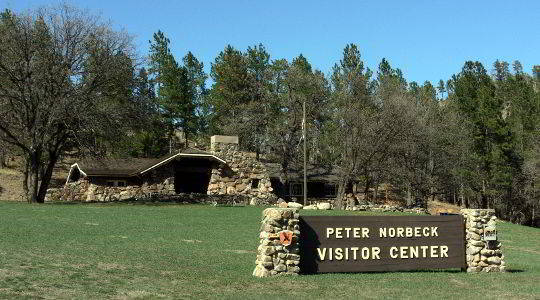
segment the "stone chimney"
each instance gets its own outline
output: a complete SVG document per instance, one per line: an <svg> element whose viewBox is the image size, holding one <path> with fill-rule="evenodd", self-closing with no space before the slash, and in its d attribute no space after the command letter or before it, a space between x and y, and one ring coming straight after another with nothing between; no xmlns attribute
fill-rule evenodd
<svg viewBox="0 0 540 300"><path fill-rule="evenodd" d="M239 141L238 136L229 136L215 135L211 136L211 140L210 147L211 152L218 156L226 158L232 156L234 152L239 151Z"/></svg>

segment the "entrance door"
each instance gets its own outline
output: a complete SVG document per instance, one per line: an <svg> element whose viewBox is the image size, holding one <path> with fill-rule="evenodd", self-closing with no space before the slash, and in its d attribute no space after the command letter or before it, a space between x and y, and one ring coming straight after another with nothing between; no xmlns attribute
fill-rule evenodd
<svg viewBox="0 0 540 300"><path fill-rule="evenodd" d="M211 168L211 164L208 160L194 159L188 159L184 158L175 164L175 193L197 193L206 194L210 180Z"/></svg>

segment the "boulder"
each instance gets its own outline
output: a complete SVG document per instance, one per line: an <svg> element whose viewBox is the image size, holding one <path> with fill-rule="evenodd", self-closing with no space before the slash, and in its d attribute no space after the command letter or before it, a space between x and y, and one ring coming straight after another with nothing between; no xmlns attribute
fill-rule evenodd
<svg viewBox="0 0 540 300"><path fill-rule="evenodd" d="M287 208L288 206L287 202L278 202L277 205L278 207L283 208Z"/></svg>
<svg viewBox="0 0 540 300"><path fill-rule="evenodd" d="M330 210L331 208L331 204L326 202L322 202L317 204L317 208L321 210Z"/></svg>
<svg viewBox="0 0 540 300"><path fill-rule="evenodd" d="M288 202L288 207L291 208L303 208L303 205L299 203L293 202Z"/></svg>

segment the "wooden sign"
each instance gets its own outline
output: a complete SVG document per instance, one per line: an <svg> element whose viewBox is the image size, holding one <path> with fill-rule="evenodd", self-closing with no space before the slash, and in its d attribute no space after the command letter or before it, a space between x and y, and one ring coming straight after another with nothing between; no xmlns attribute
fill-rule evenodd
<svg viewBox="0 0 540 300"><path fill-rule="evenodd" d="M466 268L463 216L458 215L446 216L300 216L300 252L301 256L300 267L302 273L347 272L388 271L429 269Z"/></svg>
<svg viewBox="0 0 540 300"><path fill-rule="evenodd" d="M290 231L281 231L279 235L281 245L287 246L291 244L292 243L293 233Z"/></svg>

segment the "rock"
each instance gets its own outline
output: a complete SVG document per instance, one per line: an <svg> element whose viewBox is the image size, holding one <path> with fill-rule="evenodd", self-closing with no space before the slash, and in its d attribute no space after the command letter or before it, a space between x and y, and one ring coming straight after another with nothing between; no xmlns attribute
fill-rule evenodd
<svg viewBox="0 0 540 300"><path fill-rule="evenodd" d="M482 248L483 247L476 247L472 246L467 248L467 254L472 255L474 255L480 252Z"/></svg>
<svg viewBox="0 0 540 300"><path fill-rule="evenodd" d="M484 242L482 241L473 241L470 243L472 246L479 247L484 247Z"/></svg>
<svg viewBox="0 0 540 300"><path fill-rule="evenodd" d="M317 204L317 208L321 210L330 210L331 208L331 204L326 202L322 202Z"/></svg>
<svg viewBox="0 0 540 300"><path fill-rule="evenodd" d="M303 208L303 205L299 203L293 202L288 202L288 207L291 208Z"/></svg>
<svg viewBox="0 0 540 300"><path fill-rule="evenodd" d="M299 264L299 261L297 260L286 260L285 264L288 266L294 265L295 266Z"/></svg>
<svg viewBox="0 0 540 300"><path fill-rule="evenodd" d="M473 232L469 232L468 234L470 238L470 239L475 240L480 240L480 235L477 234Z"/></svg>
<svg viewBox="0 0 540 300"><path fill-rule="evenodd" d="M289 266L287 270L288 272L293 273L298 273L300 272L300 268L297 266Z"/></svg>
<svg viewBox="0 0 540 300"><path fill-rule="evenodd" d="M286 203L286 201L281 198L277 198L279 199L276 201L277 204L282 203Z"/></svg>
<svg viewBox="0 0 540 300"><path fill-rule="evenodd" d="M281 202L280 204L279 202L277 206L281 208L287 208L288 206L287 202Z"/></svg>
<svg viewBox="0 0 540 300"><path fill-rule="evenodd" d="M285 264L278 264L280 265L276 265L274 268L274 270L279 272L283 272L287 270L287 268Z"/></svg>
<svg viewBox="0 0 540 300"><path fill-rule="evenodd" d="M270 271L265 268L261 266L260 267L258 264L253 273L253 276L260 277L266 277L270 276Z"/></svg>
<svg viewBox="0 0 540 300"><path fill-rule="evenodd" d="M472 272L479 272L483 269L480 267L469 267L468 269L467 267L467 272L471 273Z"/></svg>
<svg viewBox="0 0 540 300"><path fill-rule="evenodd" d="M496 256L492 256L487 259L487 262L491 265L497 265L501 264L501 260L500 258Z"/></svg>
<svg viewBox="0 0 540 300"><path fill-rule="evenodd" d="M240 192L245 190L247 186L244 184L237 184L235 188L237 192Z"/></svg>
<svg viewBox="0 0 540 300"><path fill-rule="evenodd" d="M481 252L482 255L487 256L492 256L496 253L495 252L494 250L487 249L483 249Z"/></svg>
<svg viewBox="0 0 540 300"><path fill-rule="evenodd" d="M259 205L259 200L256 198L254 197L250 199L250 205L254 206Z"/></svg>
<svg viewBox="0 0 540 300"><path fill-rule="evenodd" d="M292 260L298 260L299 262L300 258L300 255L296 254L287 254L287 259Z"/></svg>
<svg viewBox="0 0 540 300"><path fill-rule="evenodd" d="M319 208L315 205L307 205L309 206L304 206L303 209L308 210L316 210Z"/></svg>

